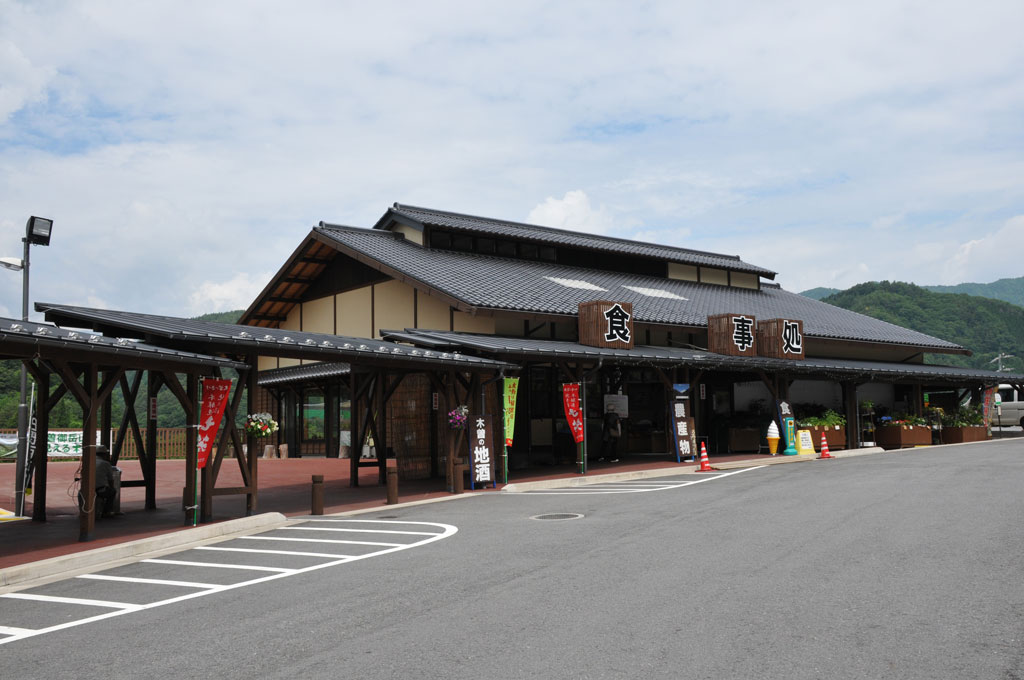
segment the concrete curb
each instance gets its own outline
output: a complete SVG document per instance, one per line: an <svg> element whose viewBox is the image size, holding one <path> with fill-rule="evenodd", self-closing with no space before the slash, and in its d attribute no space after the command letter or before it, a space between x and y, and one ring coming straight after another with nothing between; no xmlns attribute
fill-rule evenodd
<svg viewBox="0 0 1024 680"><path fill-rule="evenodd" d="M674 468L666 468L594 475L507 484L500 493L520 493L531 490L558 488L568 488L608 482L627 481L692 473L699 467L695 465L686 465Z"/></svg>
<svg viewBox="0 0 1024 680"><path fill-rule="evenodd" d="M264 531L288 523L287 518L280 513L271 512L168 533L10 567L0 570L0 588L37 582L56 577L62 578L108 566L124 561L129 562L151 554L176 550L188 545L228 538L234 535Z"/></svg>

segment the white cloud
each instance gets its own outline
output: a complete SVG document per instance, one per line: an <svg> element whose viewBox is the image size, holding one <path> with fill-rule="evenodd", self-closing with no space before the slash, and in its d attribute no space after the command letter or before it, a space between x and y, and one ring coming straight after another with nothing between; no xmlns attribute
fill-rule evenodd
<svg viewBox="0 0 1024 680"><path fill-rule="evenodd" d="M25 217L36 214L55 218L53 244L33 250L32 299L65 302L85 291L119 309L191 315L201 300L237 301L248 283L277 268L319 219L368 227L395 201L645 240L729 253L778 270L786 287L845 286L872 277L936 283L938 278L1019 276L1020 268L994 234L1020 239L1006 218L1024 213L1022 142L1024 44L1016 34L1024 21L1024 3L981 0L967 11L955 2L769 3L589 5L530 1L486 6L453 0L427 5L403 3L247 2L245 12L223 3L27 3L0 1L0 255L18 255ZM20 309L19 285L0 279L0 309Z"/></svg>
<svg viewBox="0 0 1024 680"><path fill-rule="evenodd" d="M549 197L532 209L526 219L528 223L552 227L602 234L611 233L615 228L615 220L604 206L596 208L592 207L588 195L582 190L570 190L560 199Z"/></svg>
<svg viewBox="0 0 1024 680"><path fill-rule="evenodd" d="M194 290L189 297L188 316L196 316L207 313L247 308L269 279L269 275L255 279L245 272L241 272L227 280L219 281L207 280L197 283Z"/></svg>

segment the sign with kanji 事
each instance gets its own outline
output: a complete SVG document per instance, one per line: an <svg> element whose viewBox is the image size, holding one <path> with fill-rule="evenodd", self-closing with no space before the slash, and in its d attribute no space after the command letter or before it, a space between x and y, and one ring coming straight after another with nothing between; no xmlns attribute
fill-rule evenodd
<svg viewBox="0 0 1024 680"><path fill-rule="evenodd" d="M492 464L490 428L489 418L485 415L476 415L469 418L468 427L470 454L471 480L474 484L479 483L492 482L494 478L492 471Z"/></svg>
<svg viewBox="0 0 1024 680"><path fill-rule="evenodd" d="M505 443L506 446L512 446L513 442L515 418L516 402L519 383L519 377L504 378L503 402Z"/></svg>
<svg viewBox="0 0 1024 680"><path fill-rule="evenodd" d="M682 458L693 458L696 451L696 435L694 427L694 421L689 412L689 398L677 391L674 400L671 405L672 413L673 438L676 446L677 462L681 462Z"/></svg>
<svg viewBox="0 0 1024 680"><path fill-rule="evenodd" d="M600 300L594 300L578 304L578 335L580 343L589 346L627 349L631 349L634 345L633 308L631 303Z"/></svg>
<svg viewBox="0 0 1024 680"><path fill-rule="evenodd" d="M203 394L198 428L197 447L197 467L201 469L205 467L224 413L225 406L231 389L231 380L205 378L201 381Z"/></svg>
<svg viewBox="0 0 1024 680"><path fill-rule="evenodd" d="M582 442L584 438L584 429L583 416L580 403L580 383L562 384L565 415L573 435L574 440L577 444Z"/></svg>
<svg viewBox="0 0 1024 680"><path fill-rule="evenodd" d="M720 314L708 316L708 350L714 353L732 356L750 356L755 355L758 342L757 332L758 328L755 317L744 314Z"/></svg>

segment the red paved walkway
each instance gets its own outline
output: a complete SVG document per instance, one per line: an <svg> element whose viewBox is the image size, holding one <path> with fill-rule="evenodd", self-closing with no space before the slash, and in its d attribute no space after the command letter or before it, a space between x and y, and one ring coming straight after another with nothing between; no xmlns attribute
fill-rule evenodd
<svg viewBox="0 0 1024 680"><path fill-rule="evenodd" d="M184 516L181 501L185 473L183 460L160 460L157 472L157 510L144 510L144 488L132 487L123 489L121 503L122 516L97 521L94 541L83 543L78 541L78 517L74 499L77 490L74 480L79 462L50 462L48 470L47 501L47 521L42 523L25 520L0 522L0 568L16 565L183 529ZM310 513L311 475L325 475L325 514L385 506L385 488L377 484L377 468L361 468L359 488L349 487L349 461L342 459L302 458L260 460L258 474L259 496L257 512L280 512L286 515L305 515ZM592 463L587 475L663 468L678 468L678 464L665 458L635 457L614 464ZM399 483L399 502L405 502L448 496L443 479ZM524 482L544 479L576 477L575 466L562 465L511 472L510 482ZM214 522L245 516L245 496L216 496L214 500ZM14 464L0 464L0 509L13 510ZM234 459L224 461L218 487L240 486L241 478ZM138 461L120 461L123 480L142 479ZM717 456L714 461L755 459L759 456ZM488 489L468 493L491 493ZM31 515L30 505L25 513Z"/></svg>

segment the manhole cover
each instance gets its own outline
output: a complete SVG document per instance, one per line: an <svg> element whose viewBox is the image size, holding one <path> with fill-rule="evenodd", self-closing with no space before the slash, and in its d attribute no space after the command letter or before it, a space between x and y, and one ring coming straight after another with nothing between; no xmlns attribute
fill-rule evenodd
<svg viewBox="0 0 1024 680"><path fill-rule="evenodd" d="M583 518L585 515L578 513L549 513L534 516L530 519L539 520L570 520Z"/></svg>

